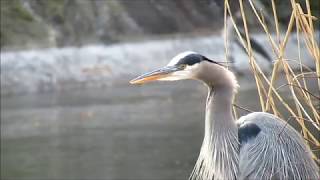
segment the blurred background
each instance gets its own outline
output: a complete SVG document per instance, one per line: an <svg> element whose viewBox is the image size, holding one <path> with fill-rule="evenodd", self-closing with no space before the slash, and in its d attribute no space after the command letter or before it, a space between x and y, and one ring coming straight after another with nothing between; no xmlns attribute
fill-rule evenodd
<svg viewBox="0 0 320 180"><path fill-rule="evenodd" d="M236 100L237 104L254 111L261 111L254 79L250 71L247 55L234 39L229 39L230 56L225 56L224 23L224 0L43 0L1 0L1 153L1 179L187 179L197 158L203 135L206 89L199 82L185 81L170 83L156 83L143 86L131 86L128 81L142 73L164 65L175 55L183 51L193 50L219 62L229 57L233 62L230 68L236 73L241 87ZM268 54L269 60L261 58L259 63L264 71L270 74L274 57L267 39L262 33L249 7L246 11L252 36ZM279 23L286 28L292 10L288 0L277 2ZM289 39L285 55L288 59L297 57L297 39L293 37ZM307 51L305 46L300 45L303 63L315 70L315 65ZM272 21L271 1L266 0L256 5ZM319 1L310 1L313 15L319 17ZM235 15L238 11L239 4L232 0L231 8ZM309 81L311 91L318 94L315 82ZM281 91L289 102L294 102L287 91ZM239 116L249 112L239 109ZM318 35L319 20L315 25ZM280 77L279 86L282 82Z"/></svg>

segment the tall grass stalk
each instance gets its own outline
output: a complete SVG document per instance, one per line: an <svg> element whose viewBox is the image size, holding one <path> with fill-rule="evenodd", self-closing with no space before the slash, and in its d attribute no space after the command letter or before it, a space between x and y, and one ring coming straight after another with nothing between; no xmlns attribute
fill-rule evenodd
<svg viewBox="0 0 320 180"><path fill-rule="evenodd" d="M225 23L224 27L226 28L226 16L228 15L231 19L232 24L239 39L248 55L248 59L252 73L254 77L258 92L262 112L263 111L272 113L287 121L291 118L298 123L301 129L301 132L306 142L314 152L314 159L320 164L320 159L315 155L320 153L319 130L320 132L320 116L319 105L320 96L311 92L308 83L311 78L315 78L317 83L316 92L320 92L320 52L314 29L314 22L318 20L318 17L314 17L312 14L309 0L305 0L305 10L303 10L302 5L293 0L288 4L288 8L291 8L291 16L286 26L281 25L278 19L277 6L274 0L269 0L272 8L273 24L268 26L264 19L263 13L259 13L253 0L249 0L249 6L245 6L243 0L239 0L240 10L243 26L244 34L244 38L241 34L237 23L235 22L233 13L230 7L230 0L225 0ZM271 76L264 73L259 66L255 58L250 42L250 29L248 25L247 14L248 10L252 11L267 38L271 48L269 53L273 53L275 57ZM290 36L296 36L297 40L297 49L298 55L297 59L286 59L285 54L285 50ZM302 43L306 46L314 64L315 70L302 64L301 55L301 47ZM283 87L287 87L293 99L294 103L290 104L280 92ZM282 75L285 77L285 85L277 86L277 79ZM299 68L295 70L289 62L290 60L299 64ZM281 37L281 27L286 27L284 37ZM285 113L290 114L290 118L285 119ZM286 112L279 111L283 106ZM227 34L225 34L226 39L224 43L227 43ZM275 37L270 33L275 32Z"/></svg>

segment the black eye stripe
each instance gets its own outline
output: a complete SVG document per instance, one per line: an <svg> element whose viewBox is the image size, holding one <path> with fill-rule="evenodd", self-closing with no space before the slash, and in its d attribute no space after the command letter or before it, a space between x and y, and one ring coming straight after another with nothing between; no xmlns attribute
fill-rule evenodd
<svg viewBox="0 0 320 180"><path fill-rule="evenodd" d="M189 66L193 65L197 63L200 63L202 61L209 61L207 62L218 64L218 63L214 61L209 59L206 57L199 54L190 54L186 56L180 60L177 64L178 65L182 64L189 65Z"/></svg>
<svg viewBox="0 0 320 180"><path fill-rule="evenodd" d="M211 63L218 64L220 64L218 62L208 59L204 59L207 61Z"/></svg>
<svg viewBox="0 0 320 180"><path fill-rule="evenodd" d="M205 60L212 63L216 64L220 64L219 63L213 60L206 58L208 57L203 56L203 60Z"/></svg>
<svg viewBox="0 0 320 180"><path fill-rule="evenodd" d="M191 65L198 63L202 60L202 56L197 54L191 54L189 55L188 55L181 59L178 63L178 64L182 64Z"/></svg>

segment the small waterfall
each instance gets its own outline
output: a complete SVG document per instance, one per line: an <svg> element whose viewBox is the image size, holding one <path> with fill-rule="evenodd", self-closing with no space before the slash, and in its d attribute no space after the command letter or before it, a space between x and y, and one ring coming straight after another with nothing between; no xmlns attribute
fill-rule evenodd
<svg viewBox="0 0 320 180"><path fill-rule="evenodd" d="M76 85L86 86L95 85L109 85L120 80L124 77L133 77L141 73L164 65L175 55L180 52L190 50L198 52L217 61L223 61L224 57L224 48L223 39L218 36L213 35L201 37L168 39L166 40L151 40L143 42L124 43L106 46L104 45L93 45L81 47L56 48L48 49L1 53L1 95L23 93L38 92L67 89ZM244 73L248 72L247 55L239 48L233 48L233 56L235 61L233 65L235 69ZM288 44L288 59L292 58L297 60L297 51L291 51L289 50L298 46L293 43L289 43L297 40L292 39ZM306 51L306 47L302 47L302 58L309 67L315 65ZM255 39L262 44L267 44L265 47L274 59L266 38L262 35L254 35ZM266 71L269 67L268 62L261 61L260 66Z"/></svg>

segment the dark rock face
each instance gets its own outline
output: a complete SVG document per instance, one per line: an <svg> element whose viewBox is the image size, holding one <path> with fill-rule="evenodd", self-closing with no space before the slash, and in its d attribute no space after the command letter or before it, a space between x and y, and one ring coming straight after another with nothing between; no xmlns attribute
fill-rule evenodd
<svg viewBox="0 0 320 180"><path fill-rule="evenodd" d="M221 28L217 25L223 22L222 16L223 8L219 7L214 1L206 0L177 0L179 1L165 0L158 1L152 0L92 0L88 1L66 0L1 0L1 48L8 49L22 49L38 47L56 47L72 45L79 46L92 43L101 43L106 44L144 36L185 32L193 32L198 30L205 29L213 31Z"/></svg>
<svg viewBox="0 0 320 180"><path fill-rule="evenodd" d="M223 19L220 18L223 12L223 8L219 8L213 1L203 0L198 1L192 0L179 0L175 1L169 0L154 1L156 0L140 1L126 1L124 0L120 2L125 8L129 15L135 20L139 27L143 27L144 31L148 33L155 34L163 34L179 32L188 32L193 31L199 29L206 28L217 29L217 25L223 22Z"/></svg>
<svg viewBox="0 0 320 180"><path fill-rule="evenodd" d="M47 26L41 22L26 8L23 5L20 1L16 0L9 1L9 0L0 1L1 11L1 27L0 31L1 37L1 49L4 47L27 47L32 45L30 44L42 44L46 45L50 44L49 39L49 32Z"/></svg>
<svg viewBox="0 0 320 180"><path fill-rule="evenodd" d="M174 33L182 33L213 32L222 29L223 23L224 0L1 0L1 49L21 49L51 47L74 46L81 46L85 44L101 43L106 44L134 39L138 39L148 36L173 34ZM279 4L278 8L279 18L280 22L285 22L291 16L291 9L287 8L289 0L284 1L275 1ZM238 1L230 1L231 10L235 12L239 6ZM263 3L269 13L265 13L272 15L271 3L268 1L263 1ZM317 1L311 1L311 7L314 9L319 8L319 4L314 3ZM315 16L319 16L319 12L313 11Z"/></svg>

